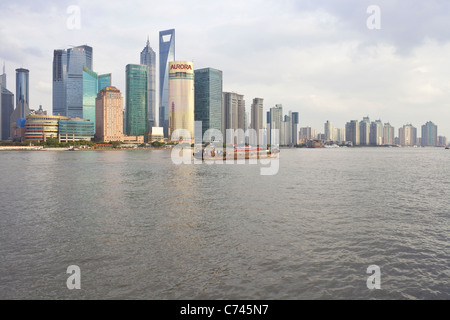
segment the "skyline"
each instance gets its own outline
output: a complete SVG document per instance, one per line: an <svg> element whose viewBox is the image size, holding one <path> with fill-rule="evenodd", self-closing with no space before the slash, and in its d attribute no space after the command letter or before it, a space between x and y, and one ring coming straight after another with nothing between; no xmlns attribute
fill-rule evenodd
<svg viewBox="0 0 450 320"><path fill-rule="evenodd" d="M251 101L256 97L264 98L264 113L277 104L282 104L284 109L300 113L300 127L310 126L321 131L324 121L329 120L342 129L348 121L366 116L388 122L397 128L409 122L418 127L431 120L439 127L439 135L450 137L450 106L447 98L450 92L449 67L444 58L450 53L450 36L445 34L450 4L433 1L426 3L415 1L347 1L337 4L330 1L288 1L281 3L265 1L231 2L215 4L199 0L187 6L178 0L163 4L136 1L131 5L112 1L107 5L79 1L81 29L71 30L66 27L68 1L55 4L48 2L36 3L25 1L19 3L4 1L0 5L3 14L0 24L0 63L5 62L8 78L8 90L15 93L15 70L22 67L30 70L30 108L37 109L39 105L51 113L52 107L52 66L53 50L86 44L93 47L93 69L100 74L112 73L113 85L125 93L125 65L139 63L140 53L146 44L147 36L154 51L159 52L159 31L174 28L177 34L177 59L193 61L197 69L209 67L223 71L223 91L243 94L246 101L246 112L250 111ZM381 30L369 30L365 24L370 15L366 10L371 3L381 7ZM28 23L22 24L18 18L19 13Z"/></svg>

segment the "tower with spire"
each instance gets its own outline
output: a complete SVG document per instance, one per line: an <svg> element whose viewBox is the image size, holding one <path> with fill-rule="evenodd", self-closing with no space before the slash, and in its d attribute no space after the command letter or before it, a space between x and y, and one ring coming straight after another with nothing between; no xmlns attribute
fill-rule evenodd
<svg viewBox="0 0 450 320"><path fill-rule="evenodd" d="M147 107L148 105L148 127L150 131L152 127L157 126L157 121L158 117L156 113L157 110L156 105L156 54L154 50L150 46L149 36L147 36L147 40L146 45L142 51L140 55L140 64L148 66L148 100Z"/></svg>

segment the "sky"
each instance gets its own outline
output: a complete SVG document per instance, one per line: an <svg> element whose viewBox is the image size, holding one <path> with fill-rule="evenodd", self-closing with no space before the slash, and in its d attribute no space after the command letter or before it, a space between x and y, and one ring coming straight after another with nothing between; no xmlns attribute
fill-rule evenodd
<svg viewBox="0 0 450 320"><path fill-rule="evenodd" d="M158 59L159 31L175 28L176 32L176 59L194 61L195 69L210 67L223 70L223 90L244 94L248 113L254 97L264 98L264 112L277 104L282 104L284 113L290 111L299 112L301 127L312 126L319 132L324 132L324 124L328 119L336 128L344 128L346 122L369 116L371 120L390 122L396 129L410 122L419 129L426 121L433 121L438 127L438 135L450 136L450 1L446 0L304 0L226 0L201 0L61 1L1 0L0 5L0 64L5 63L9 90L15 93L15 69L22 67L30 70L30 106L36 110L41 104L46 111L52 111L52 70L53 50L85 44L93 46L93 70L98 73L112 73L112 84L125 93L125 65L139 63L140 53L145 46L148 37ZM79 8L79 28L67 22L73 22L73 11L67 11L72 6ZM371 6L375 6L379 11L373 11Z"/></svg>

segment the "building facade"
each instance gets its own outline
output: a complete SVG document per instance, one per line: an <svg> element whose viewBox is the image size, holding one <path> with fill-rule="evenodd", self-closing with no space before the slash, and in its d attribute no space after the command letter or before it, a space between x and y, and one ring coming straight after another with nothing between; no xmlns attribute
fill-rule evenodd
<svg viewBox="0 0 450 320"><path fill-rule="evenodd" d="M169 30L161 31L159 34L159 80L159 93L160 97L159 116L159 126L164 128L164 133L165 137L168 137L169 118L169 62L175 61L175 32L174 28Z"/></svg>
<svg viewBox="0 0 450 320"><path fill-rule="evenodd" d="M194 65L192 61L176 61L172 62L169 62L169 118L169 139L176 142L181 137L173 136L175 131L180 129L185 130L189 133L191 142L194 141L195 97ZM185 135L183 138L189 140Z"/></svg>
<svg viewBox="0 0 450 320"><path fill-rule="evenodd" d="M360 145L360 126L358 121L356 120L352 120L346 124L345 130L346 140L347 142L351 142L354 146Z"/></svg>
<svg viewBox="0 0 450 320"><path fill-rule="evenodd" d="M437 146L438 144L438 128L433 122L429 121L421 127L422 134L421 145L425 147L426 146Z"/></svg>
<svg viewBox="0 0 450 320"><path fill-rule="evenodd" d="M14 111L14 94L7 89L5 66L3 68L3 73L0 77L0 140L8 140L11 136L11 116Z"/></svg>
<svg viewBox="0 0 450 320"><path fill-rule="evenodd" d="M64 116L38 115L29 115L26 120L25 127L24 140L45 141L49 138L59 138L59 121L64 120L69 120L69 118Z"/></svg>
<svg viewBox="0 0 450 320"><path fill-rule="evenodd" d="M26 117L30 114L29 103L29 70L21 68L16 69L16 107L12 114L10 118L11 136L12 138L24 136L24 128Z"/></svg>
<svg viewBox="0 0 450 320"><path fill-rule="evenodd" d="M66 142L83 140L90 141L94 138L95 134L95 124L92 122L84 119L78 118L73 118L66 120L59 120L59 128L58 132L59 142Z"/></svg>
<svg viewBox="0 0 450 320"><path fill-rule="evenodd" d="M383 132L383 144L386 145L394 145L395 143L395 130L393 126L389 123L385 123L384 125Z"/></svg>
<svg viewBox="0 0 450 320"><path fill-rule="evenodd" d="M400 128L399 129L399 144L402 146L413 146L417 145L417 129L413 126L411 124L407 124Z"/></svg>
<svg viewBox="0 0 450 320"><path fill-rule="evenodd" d="M369 145L370 143L370 125L371 125L369 117L364 117L362 121L360 123L360 129L359 127L360 133L360 145Z"/></svg>
<svg viewBox="0 0 450 320"><path fill-rule="evenodd" d="M140 58L140 64L148 66L148 101L148 127L151 128L157 125L158 119L157 120L156 99L156 54L150 45L149 39L147 39L147 43L145 48L141 51Z"/></svg>
<svg viewBox="0 0 450 320"><path fill-rule="evenodd" d="M137 136L146 135L148 132L148 107L147 105L148 101L147 97L148 91L147 87L148 75L148 66L143 65L130 64L126 66L126 134L129 136Z"/></svg>
<svg viewBox="0 0 450 320"><path fill-rule="evenodd" d="M96 100L96 106L95 139L98 141L103 141L107 142L112 141L121 141L123 138L123 98L119 89L109 86L102 89L98 94Z"/></svg>
<svg viewBox="0 0 450 320"><path fill-rule="evenodd" d="M223 92L222 101L222 133L224 134L226 142L237 144L241 144L245 143L245 138L243 133L241 138L241 136L232 138L228 133L227 130L231 129L235 131L241 128L244 133L245 131L245 104L244 95L232 92Z"/></svg>
<svg viewBox="0 0 450 320"><path fill-rule="evenodd" d="M378 146L383 145L383 128L384 130L383 124L380 120L373 121L370 126L370 136L369 141L370 139L370 145L374 146Z"/></svg>
<svg viewBox="0 0 450 320"><path fill-rule="evenodd" d="M202 69L194 70L195 76L195 121L202 121L202 137L204 137L205 132L210 129L216 129L220 131L222 130L222 102L223 80L222 71L211 68L206 68ZM210 136L205 139L209 141L212 137Z"/></svg>
<svg viewBox="0 0 450 320"><path fill-rule="evenodd" d="M96 100L98 92L104 88L111 86L111 74L99 75L93 71L85 67L83 70L83 97L82 95L83 107L82 118L91 121L95 124L96 120Z"/></svg>

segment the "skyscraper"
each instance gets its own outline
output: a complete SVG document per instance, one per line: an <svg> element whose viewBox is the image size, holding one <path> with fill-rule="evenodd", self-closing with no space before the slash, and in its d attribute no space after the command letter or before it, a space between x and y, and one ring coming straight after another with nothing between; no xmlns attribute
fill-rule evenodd
<svg viewBox="0 0 450 320"><path fill-rule="evenodd" d="M12 128L11 137L23 137L23 134L26 117L30 114L29 103L29 70L21 68L16 69L16 107L10 118L11 126Z"/></svg>
<svg viewBox="0 0 450 320"><path fill-rule="evenodd" d="M148 109L147 105L148 101L147 97L148 91L147 83L148 79L148 66L143 65L130 64L126 66L126 134L129 136L138 136L145 135L148 131Z"/></svg>
<svg viewBox="0 0 450 320"><path fill-rule="evenodd" d="M333 136L333 126L331 122L329 121L328 121L324 124L325 140L334 141Z"/></svg>
<svg viewBox="0 0 450 320"><path fill-rule="evenodd" d="M148 127L150 128L155 127L158 121L156 111L156 55L155 51L151 48L150 43L148 38L147 43L145 48L142 51L140 55L140 65L147 65L149 69L148 74L148 123L149 121Z"/></svg>
<svg viewBox="0 0 450 320"><path fill-rule="evenodd" d="M222 130L222 90L223 86L222 71L210 68L201 69L195 70L195 121L202 121L202 138L207 130L212 129ZM209 140L212 137L204 137Z"/></svg>
<svg viewBox="0 0 450 320"><path fill-rule="evenodd" d="M89 120L95 123L96 119L96 100L98 92L104 88L111 86L111 74L99 75L93 71L85 67L82 74L83 78L83 88L82 93L83 103L82 118Z"/></svg>
<svg viewBox="0 0 450 320"><path fill-rule="evenodd" d="M436 125L432 122L430 121L421 127L422 134L421 145L424 146L437 146L438 144L438 129Z"/></svg>
<svg viewBox="0 0 450 320"><path fill-rule="evenodd" d="M393 126L389 123L385 123L384 125L383 134L383 144L386 145L394 145L395 143L395 130Z"/></svg>
<svg viewBox="0 0 450 320"><path fill-rule="evenodd" d="M283 108L281 104L278 104L274 107L270 108L270 131L267 133L269 137L268 140L269 144L275 143L277 142L281 144L284 140L284 138L282 135L283 125ZM273 140L276 138L272 135L272 130L278 130L278 141Z"/></svg>
<svg viewBox="0 0 450 320"><path fill-rule="evenodd" d="M102 89L98 94L96 100L96 131L95 136L98 141L120 141L123 137L123 98L119 89L109 86Z"/></svg>
<svg viewBox="0 0 450 320"><path fill-rule="evenodd" d="M370 139L370 145L377 146L382 145L383 143L383 130L384 128L382 123L381 120L375 120L377 121L371 123L370 128L370 136L369 141Z"/></svg>
<svg viewBox="0 0 450 320"><path fill-rule="evenodd" d="M188 131L192 142L194 141L194 135L195 101L195 89L193 63L186 61L169 62L169 131L169 139L171 139L174 132L178 129L183 129ZM184 139L188 140L186 136L183 136ZM177 137L172 137L176 140L177 140Z"/></svg>
<svg viewBox="0 0 450 320"><path fill-rule="evenodd" d="M160 72L159 76L160 82L159 81L160 96L159 121L159 126L164 128L164 133L165 137L168 137L169 113L169 62L175 61L175 29L171 29L169 30L161 31L159 34L159 56L160 66L159 64Z"/></svg>
<svg viewBox="0 0 450 320"><path fill-rule="evenodd" d="M299 113L297 112L293 112L291 113L292 129L292 139L291 144L296 145L298 144L299 135L298 137L299 129Z"/></svg>
<svg viewBox="0 0 450 320"><path fill-rule="evenodd" d="M229 129L237 130L241 129L245 132L245 104L244 95L232 92L223 92L222 105L222 131L224 135L228 140L227 131ZM245 142L245 138L240 137L237 139L241 141L237 142L235 138L234 143L241 143Z"/></svg>
<svg viewBox="0 0 450 320"><path fill-rule="evenodd" d="M346 141L351 142L352 142L353 146L361 145L360 144L360 126L357 120L353 120L349 122L346 125L345 129Z"/></svg>
<svg viewBox="0 0 450 320"><path fill-rule="evenodd" d="M405 125L401 128L399 128L399 144L402 146L415 146L417 142L417 129L413 126L410 124L406 124L408 125Z"/></svg>
<svg viewBox="0 0 450 320"><path fill-rule="evenodd" d="M363 121L360 122L360 129L359 127L360 133L360 145L369 145L370 143L370 121L369 117L365 117L364 116Z"/></svg>
<svg viewBox="0 0 450 320"><path fill-rule="evenodd" d="M93 69L92 65L93 57L93 50L91 46L83 45L65 50L54 50L53 67L53 114L58 115L67 116L73 118L81 118L83 115L83 74L84 68Z"/></svg>

